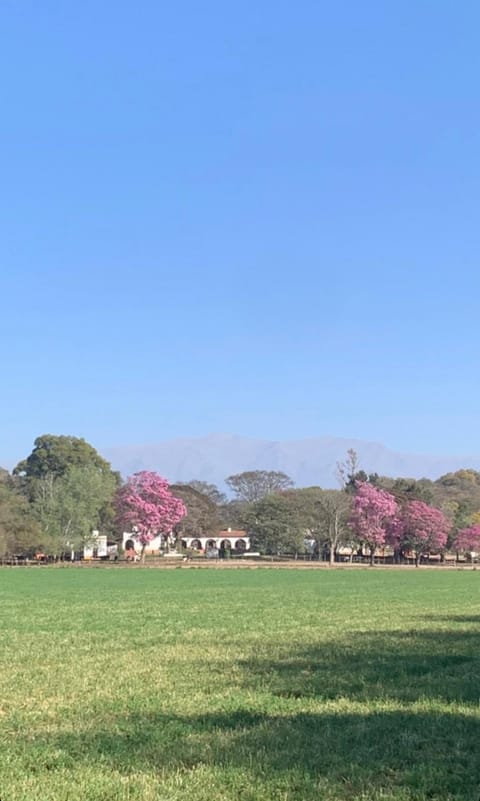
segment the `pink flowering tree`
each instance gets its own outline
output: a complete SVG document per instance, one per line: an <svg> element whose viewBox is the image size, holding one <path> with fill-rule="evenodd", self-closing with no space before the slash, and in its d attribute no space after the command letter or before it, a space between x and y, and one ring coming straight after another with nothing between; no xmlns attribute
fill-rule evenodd
<svg viewBox="0 0 480 801"><path fill-rule="evenodd" d="M183 501L173 496L166 480L154 472L142 471L129 477L124 485L118 491L116 497L116 507L118 523L128 530L136 530L138 540L142 547L142 561L144 561L146 547L158 534L169 535L177 524L187 514Z"/></svg>
<svg viewBox="0 0 480 801"><path fill-rule="evenodd" d="M421 501L415 500L405 504L400 515L401 524L399 528L400 534L399 540L401 549L415 552L415 565L418 567L422 553L437 553L444 549L451 527L451 523L445 515L439 510Z"/></svg>
<svg viewBox="0 0 480 801"><path fill-rule="evenodd" d="M457 552L469 553L473 564L473 554L480 552L480 525L476 524L459 530L456 535L453 544L453 546Z"/></svg>
<svg viewBox="0 0 480 801"><path fill-rule="evenodd" d="M386 527L386 543L394 548L394 555L395 563L399 561L402 549L402 543L405 531L405 523L403 519L401 507L398 506L396 515L388 520Z"/></svg>
<svg viewBox="0 0 480 801"><path fill-rule="evenodd" d="M364 482L357 482L350 525L357 540L369 548L371 564L374 564L375 548L385 546L388 527L395 516L397 511L397 503L394 497L386 491Z"/></svg>

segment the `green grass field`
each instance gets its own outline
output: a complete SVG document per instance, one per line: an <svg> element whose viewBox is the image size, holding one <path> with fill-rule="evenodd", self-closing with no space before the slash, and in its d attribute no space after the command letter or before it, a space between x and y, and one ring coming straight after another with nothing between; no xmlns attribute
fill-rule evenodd
<svg viewBox="0 0 480 801"><path fill-rule="evenodd" d="M457 799L480 801L480 571L430 570L157 570L135 569L38 568L0 570L0 801L119 801L134 800L243 801L416 801Z"/></svg>

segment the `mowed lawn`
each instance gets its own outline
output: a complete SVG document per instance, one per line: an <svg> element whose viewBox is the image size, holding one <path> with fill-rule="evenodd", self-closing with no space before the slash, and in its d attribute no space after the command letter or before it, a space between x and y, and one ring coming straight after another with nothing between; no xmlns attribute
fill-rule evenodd
<svg viewBox="0 0 480 801"><path fill-rule="evenodd" d="M480 571L432 570L244 570L196 569L159 570L136 568L38 568L0 569L0 801L124 801L128 800L249 801L416 801L456 799L478 801L480 792Z"/></svg>

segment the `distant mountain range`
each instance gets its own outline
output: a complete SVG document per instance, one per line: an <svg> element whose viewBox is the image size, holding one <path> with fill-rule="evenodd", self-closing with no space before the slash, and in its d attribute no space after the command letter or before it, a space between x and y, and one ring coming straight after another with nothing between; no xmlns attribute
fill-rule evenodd
<svg viewBox="0 0 480 801"><path fill-rule="evenodd" d="M142 470L154 470L165 476L172 482L199 479L214 483L224 489L224 478L239 472L257 469L279 470L288 474L298 486L319 485L325 487L336 487L335 469L337 461L344 459L349 448L354 448L358 455L360 469L394 477L433 478L464 467L480 470L480 457L443 457L396 452L379 443L343 438L325 437L286 441L271 441L218 433L196 438L179 438L155 444L106 448L102 453L123 476Z"/></svg>

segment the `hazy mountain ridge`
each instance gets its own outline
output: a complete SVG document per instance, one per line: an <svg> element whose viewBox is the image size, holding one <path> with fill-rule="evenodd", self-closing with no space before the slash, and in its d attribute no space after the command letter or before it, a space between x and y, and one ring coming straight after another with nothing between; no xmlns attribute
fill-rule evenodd
<svg viewBox="0 0 480 801"><path fill-rule="evenodd" d="M345 458L348 448L354 448L358 454L360 467L368 472L376 472L382 475L418 478L425 477L434 479L448 472L467 467L480 470L480 457L437 456L396 452L379 443L346 438L323 437L286 441L263 440L228 434L211 434L206 436L194 438L179 438L153 444L120 446L105 449L102 454L111 461L113 467L126 475L141 470L155 470L164 475L172 482L199 479L215 483L222 487L226 476L246 470L260 469L281 470L287 473L298 486L320 485L326 487L336 486L335 469L336 463Z"/></svg>

